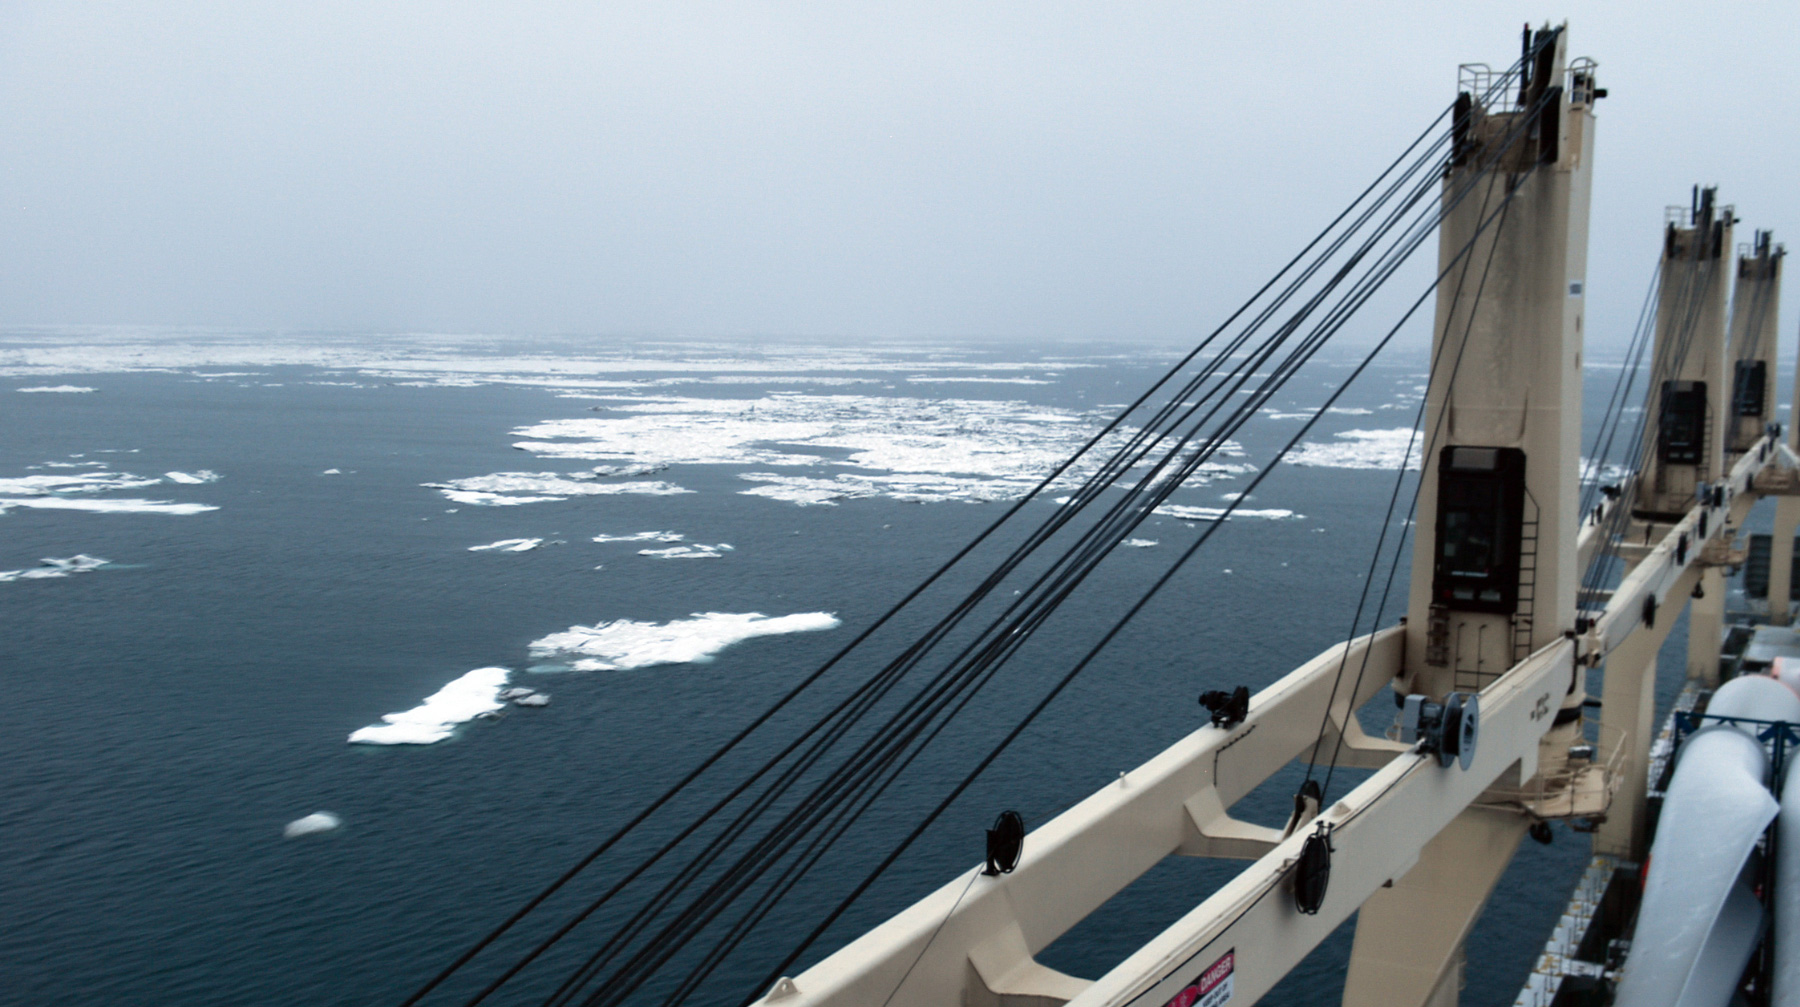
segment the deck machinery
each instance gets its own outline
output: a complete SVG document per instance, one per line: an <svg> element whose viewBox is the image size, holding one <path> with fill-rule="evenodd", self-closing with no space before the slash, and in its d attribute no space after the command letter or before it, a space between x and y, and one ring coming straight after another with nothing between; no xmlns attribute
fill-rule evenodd
<svg viewBox="0 0 1800 1007"><path fill-rule="evenodd" d="M1659 413L1636 473L1590 515L1581 514L1581 416L1586 253L1597 90L1593 61L1568 59L1566 30L1544 27L1524 92L1487 108L1466 90L1443 184L1447 195L1503 149L1506 162L1448 210L1440 230L1440 263L1448 272L1438 291L1409 603L1403 622L1331 648L1254 695L1243 718L1198 729L1027 835L1015 870L989 876L977 866L763 996L766 1007L1004 1005L1015 1007L1154 1007L1253 1003L1359 909L1343 1003L1360 1007L1456 1004L1465 939L1528 828L1549 819L1576 819L1595 829L1594 850L1618 863L1642 862L1650 837L1645 779L1653 738L1655 655L1686 604L1693 605L1689 676L1716 682L1726 567L1743 560L1732 541L1753 501L1781 495L1784 535L1800 523L1795 457L1770 426L1780 252L1762 235L1730 270L1732 212L1707 192L1667 223L1650 404ZM1238 875L1102 976L1077 978L1042 965L1033 956L1167 856L1235 858L1247 863ZM1278 828L1234 818L1232 805L1293 761L1335 751L1339 764L1373 771L1349 793ZM1357 712L1391 687L1410 723L1392 738L1365 733ZM1604 587L1583 589L1583 569L1600 553L1623 567ZM1589 672L1604 667L1603 717L1597 728L1586 720ZM1732 280L1758 304L1725 321ZM1770 595L1785 598L1790 569L1777 564ZM1527 140L1501 148L1494 138L1522 131Z"/></svg>

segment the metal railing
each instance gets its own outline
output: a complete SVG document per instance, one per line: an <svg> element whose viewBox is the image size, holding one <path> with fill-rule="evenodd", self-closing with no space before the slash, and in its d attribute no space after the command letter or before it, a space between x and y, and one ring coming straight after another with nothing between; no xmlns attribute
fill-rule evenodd
<svg viewBox="0 0 1800 1007"><path fill-rule="evenodd" d="M1618 788L1624 757L1624 731L1597 724L1596 739L1571 746L1571 754L1561 766L1544 771L1517 787L1495 786L1486 791L1479 803L1483 805L1521 808L1539 819L1587 817L1603 812ZM1577 797L1595 792L1584 785L1597 769L1599 775L1600 797L1598 809L1578 802Z"/></svg>

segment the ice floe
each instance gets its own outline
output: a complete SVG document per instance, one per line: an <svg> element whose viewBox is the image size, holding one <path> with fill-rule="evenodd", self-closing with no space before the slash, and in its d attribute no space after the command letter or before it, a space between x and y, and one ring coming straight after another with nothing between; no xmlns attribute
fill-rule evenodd
<svg viewBox="0 0 1800 1007"><path fill-rule="evenodd" d="M422 485L439 490L447 499L457 503L487 506L504 506L565 500L574 496L636 494L671 495L692 492L679 486L663 481L637 481L603 482L588 474L504 472Z"/></svg>
<svg viewBox="0 0 1800 1007"><path fill-rule="evenodd" d="M372 340L359 337L267 337L140 326L72 326L8 334L0 375L30 381L64 380L82 374L175 371L211 378L255 377L277 367L298 366L339 372L319 377L360 380L380 378L391 384L457 387L497 383L560 389L628 389L659 382L865 384L879 375L890 381L913 375L1051 375L1095 365L1114 356L1000 358L991 353L941 345L891 345L765 344L754 347L719 343L617 343L598 345L588 340L548 346L543 340L427 333ZM1133 359L1155 358L1155 350L1140 350Z"/></svg>
<svg viewBox="0 0 1800 1007"><path fill-rule="evenodd" d="M0 515L14 509L66 510L105 513L144 513L188 515L219 509L207 504L126 498L96 498L88 495L149 487L163 484L163 479L106 470L97 471L63 472L0 478ZM42 467L62 469L88 466L96 463L46 462Z"/></svg>
<svg viewBox="0 0 1800 1007"><path fill-rule="evenodd" d="M203 469L192 473L177 471L165 472L163 477L174 483L190 485L205 484L215 482L222 478L218 473L207 469Z"/></svg>
<svg viewBox="0 0 1800 1007"><path fill-rule="evenodd" d="M539 547L545 540L541 538L518 538L500 540L490 543L468 547L468 551L488 551L521 552L530 551Z"/></svg>
<svg viewBox="0 0 1800 1007"><path fill-rule="evenodd" d="M14 508L79 511L101 513L131 513L181 515L191 515L216 510L216 506L198 503L182 503L130 498L78 498L54 496L7 498L0 497L0 515Z"/></svg>
<svg viewBox="0 0 1800 1007"><path fill-rule="evenodd" d="M752 489L740 491L742 495L758 496L802 506L836 506L840 501L879 496L881 491L869 477L840 476L834 479L793 476L765 472L741 473L739 478L765 484Z"/></svg>
<svg viewBox="0 0 1800 1007"><path fill-rule="evenodd" d="M1159 545L1159 540L1140 538L1126 538L1122 544L1127 547L1138 548L1149 548Z"/></svg>
<svg viewBox="0 0 1800 1007"><path fill-rule="evenodd" d="M506 686L510 672L504 667L485 667L470 671L446 685L413 709L381 716L383 723L365 726L347 736L350 743L380 745L431 744L449 737L458 725L503 708L498 694Z"/></svg>
<svg viewBox="0 0 1800 1007"><path fill-rule="evenodd" d="M99 472L71 472L7 478L0 478L0 494L19 496L31 496L70 493L94 493L143 488L160 484L160 479L116 472L103 471Z"/></svg>
<svg viewBox="0 0 1800 1007"><path fill-rule="evenodd" d="M760 636L829 630L841 624L832 612L811 612L772 617L757 613L724 613L710 612L664 623L617 620L590 626L577 626L539 639L529 644L532 658L542 663L534 670L608 671L707 661L720 651L736 643Z"/></svg>
<svg viewBox="0 0 1800 1007"><path fill-rule="evenodd" d="M283 834L285 838L291 839L335 831L342 826L342 820L338 815L328 812L322 811L310 814L289 823L284 827Z"/></svg>
<svg viewBox="0 0 1800 1007"><path fill-rule="evenodd" d="M695 543L659 549L638 549L638 555L661 559L686 559L719 558L723 553L734 549L733 545L722 543L711 545Z"/></svg>
<svg viewBox="0 0 1800 1007"><path fill-rule="evenodd" d="M1227 520L1237 518L1279 520L1302 517L1291 510L1278 508L1258 509L1241 508L1227 512L1226 508L1219 508L1174 504L1163 504L1155 509L1154 514L1190 521L1217 521L1223 518Z"/></svg>
<svg viewBox="0 0 1800 1007"><path fill-rule="evenodd" d="M543 707L548 705L550 701L550 696L541 693L533 692L524 696L515 697L512 702L515 706L524 707Z"/></svg>
<svg viewBox="0 0 1800 1007"><path fill-rule="evenodd" d="M1336 442L1304 442L1283 460L1290 465L1347 469L1395 470L1400 466L1404 454L1407 469L1418 469L1421 446L1411 427L1382 430L1348 430L1335 434Z"/></svg>
<svg viewBox="0 0 1800 1007"><path fill-rule="evenodd" d="M321 472L320 475L339 475L343 474L341 470L337 468L331 468Z"/></svg>
<svg viewBox="0 0 1800 1007"><path fill-rule="evenodd" d="M84 554L79 554L73 557L61 558L49 557L42 559L39 567L20 570L0 571L0 583L22 580L51 579L64 578L74 574L91 572L109 564L109 560Z"/></svg>
<svg viewBox="0 0 1800 1007"><path fill-rule="evenodd" d="M654 542L665 543L682 542L685 538L684 534L664 531L647 531L637 533L617 535L602 534L594 536L591 540L597 543L632 542Z"/></svg>
<svg viewBox="0 0 1800 1007"><path fill-rule="evenodd" d="M734 465L756 468L848 468L856 471L825 475L753 471L744 477L765 484L744 493L808 506L873 496L915 501L1016 499L1086 441L1101 424L1105 414L1006 400L774 393L751 400L668 396L612 397L598 416L550 420L514 430L515 446L543 457L648 464ZM1198 482L1237 474L1221 467L1197 474ZM1242 453L1238 445L1229 445L1222 454Z"/></svg>
<svg viewBox="0 0 1800 1007"><path fill-rule="evenodd" d="M98 390L92 387L69 385L22 387L16 390L22 393L60 393L65 394L92 393Z"/></svg>

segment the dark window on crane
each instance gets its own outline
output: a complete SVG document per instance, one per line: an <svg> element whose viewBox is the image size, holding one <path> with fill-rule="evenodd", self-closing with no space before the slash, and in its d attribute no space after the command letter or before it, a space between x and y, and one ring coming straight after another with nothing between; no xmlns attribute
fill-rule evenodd
<svg viewBox="0 0 1800 1007"><path fill-rule="evenodd" d="M1517 607L1525 486L1525 454L1516 448L1446 447L1440 455L1436 541L1433 587L1434 604L1454 610L1511 614Z"/></svg>
<svg viewBox="0 0 1800 1007"><path fill-rule="evenodd" d="M1743 581L1745 596L1752 598L1767 598L1771 579L1772 536L1767 534L1753 534L1748 537L1747 557L1743 568ZM1800 577L1790 577L1789 601L1800 601ZM1792 554L1795 561L1792 570L1800 572L1800 535L1792 542Z"/></svg>
<svg viewBox="0 0 1800 1007"><path fill-rule="evenodd" d="M1741 360L1736 362L1733 403L1735 415L1741 417L1760 417L1765 415L1765 402L1767 382L1767 371L1766 362L1762 360Z"/></svg>
<svg viewBox="0 0 1800 1007"><path fill-rule="evenodd" d="M1705 382L1665 381L1662 388L1660 413L1659 460L1668 464L1700 464L1704 454L1706 387Z"/></svg>

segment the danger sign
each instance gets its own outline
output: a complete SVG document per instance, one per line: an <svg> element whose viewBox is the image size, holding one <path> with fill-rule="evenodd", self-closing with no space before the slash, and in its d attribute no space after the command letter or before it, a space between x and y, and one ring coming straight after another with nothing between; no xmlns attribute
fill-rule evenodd
<svg viewBox="0 0 1800 1007"><path fill-rule="evenodd" d="M1165 1007L1220 1007L1229 1001L1233 992L1233 979L1235 963L1235 949L1228 951L1203 972L1190 984L1168 1001Z"/></svg>

